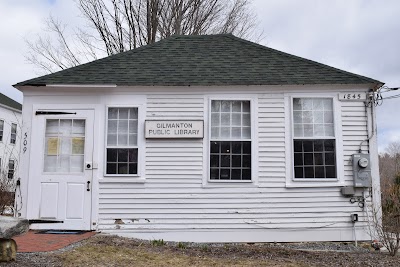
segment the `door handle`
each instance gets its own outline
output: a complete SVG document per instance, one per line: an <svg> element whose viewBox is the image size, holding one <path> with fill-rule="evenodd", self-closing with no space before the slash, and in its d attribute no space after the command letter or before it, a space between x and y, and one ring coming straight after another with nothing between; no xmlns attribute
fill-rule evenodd
<svg viewBox="0 0 400 267"><path fill-rule="evenodd" d="M90 181L87 181L87 191L90 191Z"/></svg>

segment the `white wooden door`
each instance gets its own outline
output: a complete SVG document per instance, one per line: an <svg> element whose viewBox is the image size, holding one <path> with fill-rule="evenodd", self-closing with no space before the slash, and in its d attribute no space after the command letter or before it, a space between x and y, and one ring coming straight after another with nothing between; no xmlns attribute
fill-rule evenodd
<svg viewBox="0 0 400 267"><path fill-rule="evenodd" d="M30 212L28 212L30 219L37 219L43 222L39 224L34 224L32 228L43 229L90 230L92 191L92 174L94 110L44 110L35 112L32 137L33 142L31 154L34 158L30 162L35 165L30 167L30 188L28 193ZM55 223L43 223L48 220L61 222Z"/></svg>

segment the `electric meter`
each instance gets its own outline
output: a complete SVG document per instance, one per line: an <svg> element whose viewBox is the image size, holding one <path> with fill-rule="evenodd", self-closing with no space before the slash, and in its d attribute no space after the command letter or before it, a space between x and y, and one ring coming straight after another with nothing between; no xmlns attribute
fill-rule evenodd
<svg viewBox="0 0 400 267"><path fill-rule="evenodd" d="M360 158L358 161L358 165L362 168L366 168L368 166L369 162L370 161L366 158Z"/></svg>
<svg viewBox="0 0 400 267"><path fill-rule="evenodd" d="M353 165L353 166L354 187L371 187L371 172L370 159L370 155L368 154L354 154L352 155Z"/></svg>

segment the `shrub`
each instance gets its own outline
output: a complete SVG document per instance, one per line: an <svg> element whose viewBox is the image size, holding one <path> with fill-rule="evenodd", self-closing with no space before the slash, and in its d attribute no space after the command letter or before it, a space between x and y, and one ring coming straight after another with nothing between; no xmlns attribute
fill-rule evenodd
<svg viewBox="0 0 400 267"><path fill-rule="evenodd" d="M13 179L9 179L7 176L7 172L6 174L3 167L0 172L0 215L4 215L6 211L13 207L14 205L15 180Z"/></svg>
<svg viewBox="0 0 400 267"><path fill-rule="evenodd" d="M158 239L160 240L152 240L151 242L153 246L164 246L166 244L164 240L162 239Z"/></svg>
<svg viewBox="0 0 400 267"><path fill-rule="evenodd" d="M379 240L382 245L388 249L389 253L393 256L397 253L400 247L400 175L397 175L394 181L382 183L381 188L381 210L373 206L373 221L375 233L375 238Z"/></svg>

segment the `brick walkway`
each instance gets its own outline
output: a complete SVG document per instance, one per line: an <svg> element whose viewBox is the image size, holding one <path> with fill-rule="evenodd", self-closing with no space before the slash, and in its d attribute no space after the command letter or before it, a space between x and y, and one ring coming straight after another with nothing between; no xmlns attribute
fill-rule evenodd
<svg viewBox="0 0 400 267"><path fill-rule="evenodd" d="M29 232L21 236L15 237L14 239L16 242L18 247L17 252L43 252L56 250L62 248L90 237L96 234L96 232L88 232L81 234L37 234L38 231L34 231L30 230Z"/></svg>

